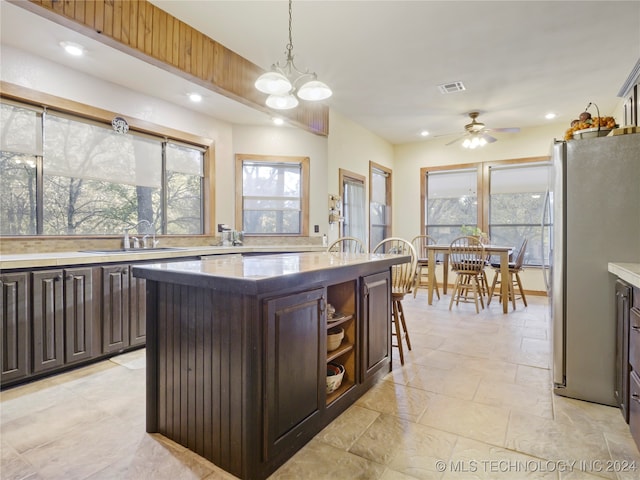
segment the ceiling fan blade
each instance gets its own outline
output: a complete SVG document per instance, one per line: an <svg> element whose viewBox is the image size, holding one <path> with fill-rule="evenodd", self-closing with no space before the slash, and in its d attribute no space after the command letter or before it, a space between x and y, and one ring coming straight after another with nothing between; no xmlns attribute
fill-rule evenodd
<svg viewBox="0 0 640 480"><path fill-rule="evenodd" d="M487 143L492 143L497 141L497 139L491 136L486 133L482 133L480 136L484 139L485 139Z"/></svg>
<svg viewBox="0 0 640 480"><path fill-rule="evenodd" d="M466 133L467 132L458 131L456 132L452 132L434 135L429 135L430 138L436 138L445 136L458 135L462 135Z"/></svg>
<svg viewBox="0 0 640 480"><path fill-rule="evenodd" d="M463 135L463 136L457 138L445 144L445 146L448 146L453 144L461 140L466 137L467 137L467 135Z"/></svg>
<svg viewBox="0 0 640 480"><path fill-rule="evenodd" d="M520 128L516 127L510 127L506 128L492 128L486 129L486 130L494 132L511 133L516 133L520 132Z"/></svg>

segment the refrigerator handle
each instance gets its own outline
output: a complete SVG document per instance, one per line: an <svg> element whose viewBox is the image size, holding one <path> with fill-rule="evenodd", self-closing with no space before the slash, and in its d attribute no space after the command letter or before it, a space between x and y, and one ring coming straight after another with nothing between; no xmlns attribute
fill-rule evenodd
<svg viewBox="0 0 640 480"><path fill-rule="evenodd" d="M545 221L550 205L550 195L549 190L547 190L545 196L544 204L542 213L541 226L541 249L542 267L542 271L545 287L548 293L550 288L548 270L549 265L546 261L547 256L546 258L545 254L550 254L550 252L545 252Z"/></svg>

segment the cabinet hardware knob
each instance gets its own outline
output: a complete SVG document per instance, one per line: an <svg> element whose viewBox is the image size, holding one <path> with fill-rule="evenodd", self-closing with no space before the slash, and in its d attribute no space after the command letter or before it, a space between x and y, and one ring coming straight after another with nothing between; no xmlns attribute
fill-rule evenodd
<svg viewBox="0 0 640 480"><path fill-rule="evenodd" d="M326 300L323 294L320 299L320 312L324 312L326 309Z"/></svg>
<svg viewBox="0 0 640 480"><path fill-rule="evenodd" d="M636 325L632 325L634 326L631 326L632 330L636 331L636 332L640 331L640 326Z"/></svg>
<svg viewBox="0 0 640 480"><path fill-rule="evenodd" d="M631 393L631 398L635 401L639 403L640 403L640 395L637 393L633 393L632 395Z"/></svg>

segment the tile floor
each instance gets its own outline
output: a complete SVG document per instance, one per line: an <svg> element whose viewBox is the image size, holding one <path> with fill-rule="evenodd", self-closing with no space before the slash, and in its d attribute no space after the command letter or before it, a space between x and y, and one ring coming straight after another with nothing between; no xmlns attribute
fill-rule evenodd
<svg viewBox="0 0 640 480"><path fill-rule="evenodd" d="M531 298L529 306L503 316L497 301L477 316L471 303L448 311L448 296L428 307L423 291L417 299L407 298L404 303L413 346L404 367L400 367L396 353L392 372L271 476L271 480L326 479L338 480L363 479L400 480L425 479L600 479L640 479L640 456L618 409L554 396L550 389L549 329L545 298ZM159 435L144 433L144 349L0 393L0 415L1 479L13 479L135 479L231 479L235 478L193 453Z"/></svg>

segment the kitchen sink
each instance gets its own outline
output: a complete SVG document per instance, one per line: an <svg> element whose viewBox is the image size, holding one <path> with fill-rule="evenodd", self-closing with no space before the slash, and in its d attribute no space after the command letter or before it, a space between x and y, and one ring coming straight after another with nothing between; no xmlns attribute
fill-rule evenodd
<svg viewBox="0 0 640 480"><path fill-rule="evenodd" d="M174 251L178 251L185 250L185 248L179 247L151 247L153 248L122 249L124 248L116 249L106 249L86 250L80 251L84 253L109 254L117 254L138 253L151 252Z"/></svg>

